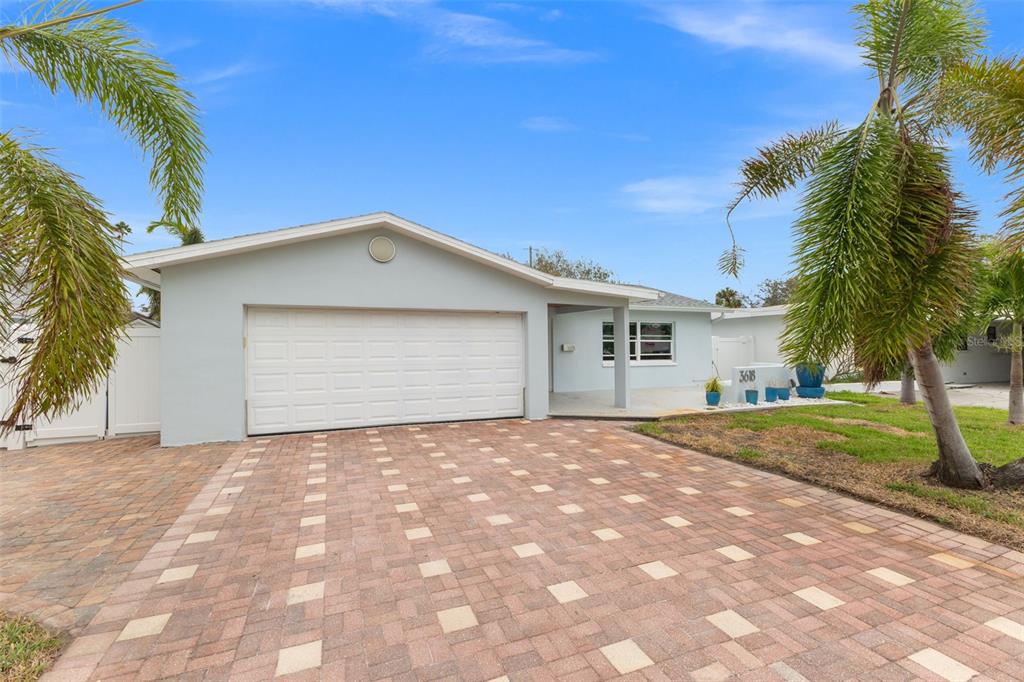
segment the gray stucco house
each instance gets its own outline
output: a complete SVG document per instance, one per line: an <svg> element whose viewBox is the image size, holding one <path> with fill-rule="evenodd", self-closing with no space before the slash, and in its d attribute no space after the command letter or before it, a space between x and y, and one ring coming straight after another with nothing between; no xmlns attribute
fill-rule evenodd
<svg viewBox="0 0 1024 682"><path fill-rule="evenodd" d="M554 277L385 212L129 256L128 271L135 281L161 290L160 419L163 445L242 439L248 435L389 424L511 417L546 418L550 392L608 389L619 407L629 406L631 387L695 386L711 373L711 312L718 309L707 303L643 287Z"/></svg>

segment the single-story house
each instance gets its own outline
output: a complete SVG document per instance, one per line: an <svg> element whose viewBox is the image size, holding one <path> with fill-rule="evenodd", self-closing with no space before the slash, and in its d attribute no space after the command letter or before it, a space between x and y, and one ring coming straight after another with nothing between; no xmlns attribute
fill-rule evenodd
<svg viewBox="0 0 1024 682"><path fill-rule="evenodd" d="M722 309L712 315L711 325L714 362L722 377L727 377L733 366L757 363L783 363L779 348L779 341L784 328L784 316L789 306L778 305L758 308ZM1009 333L1009 327L994 320L985 333L972 335L965 339L953 362L942 364L943 377L947 383L1004 383L1009 381L1010 355L997 349L996 340L1000 334Z"/></svg>
<svg viewBox="0 0 1024 682"><path fill-rule="evenodd" d="M629 406L631 387L695 386L711 375L711 304L640 286L576 280L553 276L386 212L138 254L126 258L131 279L161 291L160 426L163 445L242 439L250 435L391 424L523 416L533 419L548 417L549 392L608 389L619 407Z"/></svg>

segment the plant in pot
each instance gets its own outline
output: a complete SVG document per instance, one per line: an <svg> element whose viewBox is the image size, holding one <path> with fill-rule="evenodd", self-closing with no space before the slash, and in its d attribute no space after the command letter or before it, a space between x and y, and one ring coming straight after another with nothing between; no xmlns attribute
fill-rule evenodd
<svg viewBox="0 0 1024 682"><path fill-rule="evenodd" d="M765 388L765 401L769 403L773 403L777 401L778 397L778 392L777 383L775 380L771 380Z"/></svg>
<svg viewBox="0 0 1024 682"><path fill-rule="evenodd" d="M825 373L825 366L818 362L807 362L796 365L796 372L798 380L797 395L806 398L824 398L825 390L822 386Z"/></svg>
<svg viewBox="0 0 1024 682"><path fill-rule="evenodd" d="M775 382L774 386L778 400L787 401L790 399L790 385L788 381L783 381L779 380Z"/></svg>
<svg viewBox="0 0 1024 682"><path fill-rule="evenodd" d="M745 394L746 402L752 405L756 405L758 401L758 389L746 389Z"/></svg>
<svg viewBox="0 0 1024 682"><path fill-rule="evenodd" d="M722 389L722 384L720 378L716 376L709 379L704 385L707 405L713 407L719 405L721 399Z"/></svg>

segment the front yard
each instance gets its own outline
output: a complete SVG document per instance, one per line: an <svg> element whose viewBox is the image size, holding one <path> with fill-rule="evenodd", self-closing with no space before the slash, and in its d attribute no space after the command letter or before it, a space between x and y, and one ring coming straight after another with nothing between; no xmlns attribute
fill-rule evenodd
<svg viewBox="0 0 1024 682"><path fill-rule="evenodd" d="M778 472L928 517L944 525L1024 550L1024 490L961 491L939 485L922 475L937 455L932 431L923 404L908 408L889 398L849 392L829 395L855 404L806 407L714 415L692 415L638 425L639 432L690 448ZM1024 429L1006 425L1006 411L976 407L956 407L962 431L977 460L998 466L1024 456Z"/></svg>
<svg viewBox="0 0 1024 682"><path fill-rule="evenodd" d="M27 618L0 613L0 682L25 682L38 679L54 660L66 642L66 636L52 634Z"/></svg>

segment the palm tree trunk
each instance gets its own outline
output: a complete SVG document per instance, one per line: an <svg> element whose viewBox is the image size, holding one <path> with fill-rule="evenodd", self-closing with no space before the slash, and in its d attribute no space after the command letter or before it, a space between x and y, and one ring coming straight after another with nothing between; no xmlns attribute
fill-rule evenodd
<svg viewBox="0 0 1024 682"><path fill-rule="evenodd" d="M905 405L915 405L917 401L914 372L913 365L909 362L904 366L901 378L901 387L900 402Z"/></svg>
<svg viewBox="0 0 1024 682"><path fill-rule="evenodd" d="M1011 360L1010 367L1010 389L1008 415L1009 424L1024 424L1024 350L1021 346L1023 323L1019 320L1013 323L1012 330Z"/></svg>
<svg viewBox="0 0 1024 682"><path fill-rule="evenodd" d="M960 488L980 489L984 486L985 480L980 468L971 454L960 430L944 385L939 363L930 342L912 351L913 361L919 387L936 436L939 458L933 470L944 484Z"/></svg>

